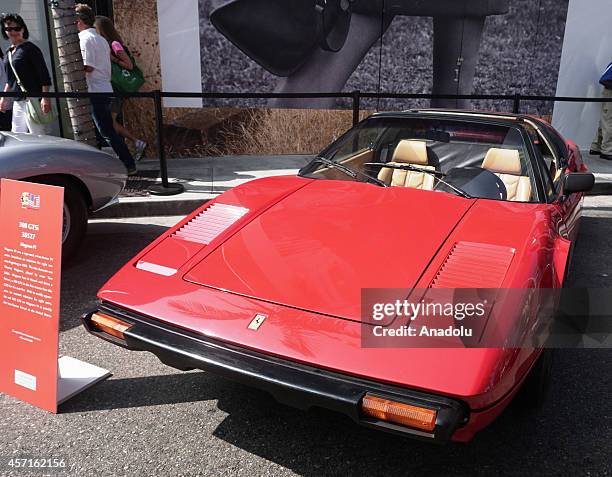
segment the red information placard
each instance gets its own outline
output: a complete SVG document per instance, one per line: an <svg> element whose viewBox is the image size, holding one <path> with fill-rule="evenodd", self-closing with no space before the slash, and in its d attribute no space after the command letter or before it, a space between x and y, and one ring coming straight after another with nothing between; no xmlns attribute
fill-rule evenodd
<svg viewBox="0 0 612 477"><path fill-rule="evenodd" d="M0 187L0 391L52 412L57 412L58 349L63 199L63 188L46 185L2 179Z"/></svg>

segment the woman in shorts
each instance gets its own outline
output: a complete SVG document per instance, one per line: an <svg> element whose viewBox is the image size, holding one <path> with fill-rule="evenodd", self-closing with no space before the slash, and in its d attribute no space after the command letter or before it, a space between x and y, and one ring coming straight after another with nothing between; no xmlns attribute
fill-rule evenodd
<svg viewBox="0 0 612 477"><path fill-rule="evenodd" d="M117 64L122 68L128 70L132 70L134 66L129 55L129 51L123 42L121 37L115 28L113 23L108 17L102 16L97 16L94 25L98 33L108 41L110 48L111 61ZM114 98L111 105L114 129L122 136L134 142L135 148L135 153L134 158L137 162L141 159L147 146L146 142L138 138L132 133L122 124L116 118L121 117L123 98Z"/></svg>

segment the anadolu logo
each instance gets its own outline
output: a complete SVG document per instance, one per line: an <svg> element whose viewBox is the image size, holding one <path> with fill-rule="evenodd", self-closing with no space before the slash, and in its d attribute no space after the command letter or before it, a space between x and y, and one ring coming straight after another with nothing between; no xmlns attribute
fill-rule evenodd
<svg viewBox="0 0 612 477"><path fill-rule="evenodd" d="M21 207L24 209L40 209L40 195L33 194L28 192L23 192L21 195Z"/></svg>

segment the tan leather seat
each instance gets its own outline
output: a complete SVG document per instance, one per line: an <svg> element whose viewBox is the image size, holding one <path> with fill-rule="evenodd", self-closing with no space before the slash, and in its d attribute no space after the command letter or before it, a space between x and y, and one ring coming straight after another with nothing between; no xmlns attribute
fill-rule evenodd
<svg viewBox="0 0 612 477"><path fill-rule="evenodd" d="M434 184L434 175L420 172L382 167L378 175L379 179L392 186L406 187L429 190L433 190ZM435 167L428 165L426 145L425 141L407 140L401 140L395 148L392 159L388 164L393 165L410 164L421 169L435 170Z"/></svg>
<svg viewBox="0 0 612 477"><path fill-rule="evenodd" d="M487 153L481 167L494 173L504 182L507 192L507 200L527 202L531 200L531 182L529 176L521 176L521 167L519 151L515 149L490 148Z"/></svg>

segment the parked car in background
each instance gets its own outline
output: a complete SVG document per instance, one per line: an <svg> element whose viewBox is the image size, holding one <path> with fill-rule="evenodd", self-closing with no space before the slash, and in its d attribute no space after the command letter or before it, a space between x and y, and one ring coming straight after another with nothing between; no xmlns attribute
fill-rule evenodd
<svg viewBox="0 0 612 477"><path fill-rule="evenodd" d="M74 255L87 229L88 215L113 203L125 185L128 173L120 160L93 147L71 140L48 136L4 132L0 132L0 177L64 187L64 205L62 239L62 253L65 260Z"/></svg>
<svg viewBox="0 0 612 477"><path fill-rule="evenodd" d="M550 374L550 355L534 340L537 330L545 329L549 316L541 315L543 290L563 287L577 236L583 194L593 186L594 178L587 170L575 144L562 138L548 123L528 116L429 110L375 114L352 128L293 176L256 179L227 192L195 211L135 256L99 290L100 307L82 317L86 328L94 335L129 349L153 352L166 364L183 370L199 368L266 390L279 401L304 409L319 407L343 413L364 426L436 442L467 441L494 420L521 390L526 404L541 404ZM483 322L479 337L496 336L496 344L471 348L457 337L452 346L395 346L364 347L363 337L375 327L362 312L362 289L385 289L389 300L406 299L411 290L493 290L491 320ZM380 325L382 330L412 326L410 318L396 316ZM502 290L517 290L519 301L504 301Z"/></svg>

